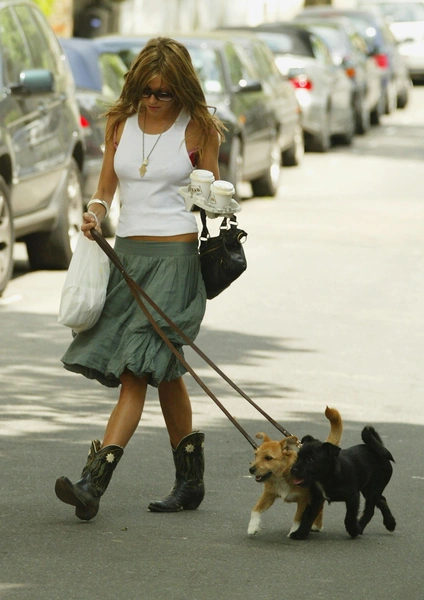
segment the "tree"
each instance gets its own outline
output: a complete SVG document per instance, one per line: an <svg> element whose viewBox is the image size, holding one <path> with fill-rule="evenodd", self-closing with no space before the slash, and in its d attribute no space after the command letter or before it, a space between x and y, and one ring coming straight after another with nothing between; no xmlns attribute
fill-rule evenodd
<svg viewBox="0 0 424 600"><path fill-rule="evenodd" d="M34 0L35 4L37 4L44 14L48 16L51 15L56 0Z"/></svg>

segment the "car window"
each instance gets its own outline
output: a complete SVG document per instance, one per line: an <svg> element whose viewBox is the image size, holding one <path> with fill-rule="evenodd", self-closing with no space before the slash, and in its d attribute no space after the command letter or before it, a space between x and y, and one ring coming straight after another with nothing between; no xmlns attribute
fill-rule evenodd
<svg viewBox="0 0 424 600"><path fill-rule="evenodd" d="M323 38L328 45L335 64L340 64L345 56L350 52L347 46L346 39L340 30L336 27L328 26L323 26L314 24L309 26L309 28Z"/></svg>
<svg viewBox="0 0 424 600"><path fill-rule="evenodd" d="M221 60L216 50L209 48L192 47L188 46L193 65L201 82L203 89L205 93L222 93L224 89L224 78Z"/></svg>
<svg viewBox="0 0 424 600"><path fill-rule="evenodd" d="M57 71L54 55L47 40L44 32L36 18L35 13L28 7L23 5L15 7L15 12L24 32L29 48L32 59L33 67L36 68L48 69L54 73L58 72Z"/></svg>
<svg viewBox="0 0 424 600"><path fill-rule="evenodd" d="M295 32L280 32L276 34L273 33L269 34L266 32L258 32L258 36L263 39L274 53L279 54L294 54L296 55L314 57L313 50L306 39L302 37Z"/></svg>
<svg viewBox="0 0 424 600"><path fill-rule="evenodd" d="M99 64L102 75L102 92L105 96L109 96L114 99L120 95L124 82L124 76L127 70L119 56L111 53L104 53L99 56Z"/></svg>
<svg viewBox="0 0 424 600"><path fill-rule="evenodd" d="M310 38L314 53L315 58L322 64L327 65L332 65L333 63L330 52L325 42L317 36L311 34L311 38Z"/></svg>
<svg viewBox="0 0 424 600"><path fill-rule="evenodd" d="M245 47L253 63L256 67L257 71L257 78L262 78L267 81L272 81L274 76L273 68L270 66L275 64L273 60L270 64L270 62L265 55L261 47L258 44L254 43L250 45Z"/></svg>
<svg viewBox="0 0 424 600"><path fill-rule="evenodd" d="M353 32L355 33L350 34L350 38L353 46L354 46L357 51L363 54L366 54L367 50L367 45L365 39L357 32Z"/></svg>
<svg viewBox="0 0 424 600"><path fill-rule="evenodd" d="M242 49L229 44L227 44L224 49L229 70L230 81L233 86L238 86L242 82L250 81L255 79L255 75L250 66L247 59L243 56Z"/></svg>
<svg viewBox="0 0 424 600"><path fill-rule="evenodd" d="M26 42L21 33L20 28L10 10L6 8L0 11L0 35L3 63L4 76L6 84L17 84L19 81L20 73L24 70L32 68L32 60Z"/></svg>

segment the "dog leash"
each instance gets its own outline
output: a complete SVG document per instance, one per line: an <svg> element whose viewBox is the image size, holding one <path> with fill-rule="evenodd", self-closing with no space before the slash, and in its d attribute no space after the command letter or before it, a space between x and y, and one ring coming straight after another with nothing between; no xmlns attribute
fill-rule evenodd
<svg viewBox="0 0 424 600"><path fill-rule="evenodd" d="M116 267L120 271L136 301L154 329L199 385L209 396L252 446L256 449L258 445L229 412L181 355L155 320L141 299L140 296L149 303L152 308L165 320L184 341L188 345L216 372L236 391L246 400L277 429L287 437L292 435L270 416L259 406L240 388L194 343L162 310L134 280L130 276L125 269L115 251L102 235L97 230L93 228L90 233L94 239Z"/></svg>

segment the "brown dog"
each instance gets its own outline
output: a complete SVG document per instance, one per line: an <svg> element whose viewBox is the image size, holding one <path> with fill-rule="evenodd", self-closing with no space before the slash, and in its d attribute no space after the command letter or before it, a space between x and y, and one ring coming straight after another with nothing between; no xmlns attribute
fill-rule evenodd
<svg viewBox="0 0 424 600"><path fill-rule="evenodd" d="M299 528L303 514L311 502L309 488L303 488L294 484L290 471L297 458L297 451L300 446L299 440L294 436L287 437L280 441L272 441L265 433L257 433L256 437L264 441L255 452L255 458L250 467L250 473L255 476L256 481L264 484L264 491L252 511L248 529L248 535L255 535L260 529L262 513L270 508L276 499L280 497L287 503L296 502L297 508L292 526L288 536ZM330 432L326 441L336 445L340 444L343 428L341 416L336 409L327 407L325 411L325 416L330 422ZM311 530L318 531L322 530L322 512L323 502L321 502L320 510Z"/></svg>

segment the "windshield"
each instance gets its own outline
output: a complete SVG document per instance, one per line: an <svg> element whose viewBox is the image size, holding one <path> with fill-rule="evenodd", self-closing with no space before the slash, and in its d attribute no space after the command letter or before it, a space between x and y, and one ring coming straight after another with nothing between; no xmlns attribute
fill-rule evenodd
<svg viewBox="0 0 424 600"><path fill-rule="evenodd" d="M310 45L307 43L306 39L294 34L283 32L277 34L264 32L258 32L257 34L267 44L274 54L290 54L313 57L313 52Z"/></svg>
<svg viewBox="0 0 424 600"><path fill-rule="evenodd" d="M222 93L224 89L224 79L221 62L217 52L213 49L207 47L193 46L188 43L186 48L189 50L193 64L199 78L205 94L218 93Z"/></svg>
<svg viewBox="0 0 424 600"><path fill-rule="evenodd" d="M201 83L203 90L205 94L216 93L222 93L225 88L223 71L221 62L217 52L211 48L192 45L189 41L186 45L192 59L193 64ZM119 55L129 69L133 59L137 56L142 46L138 47L119 50Z"/></svg>

